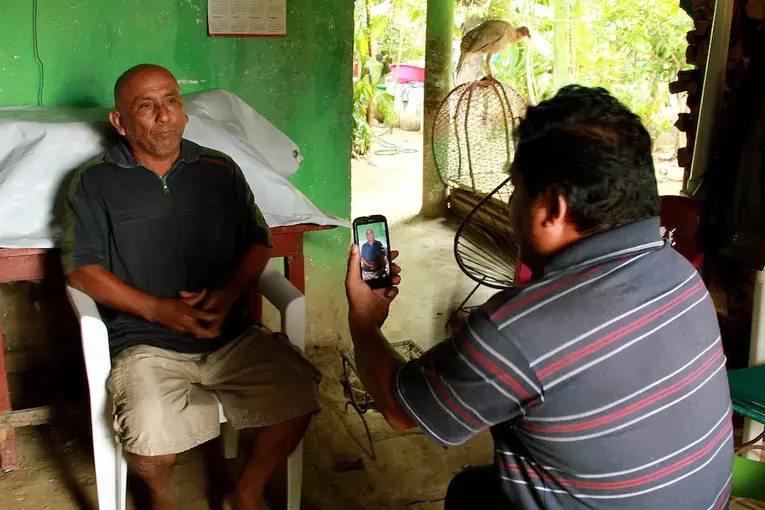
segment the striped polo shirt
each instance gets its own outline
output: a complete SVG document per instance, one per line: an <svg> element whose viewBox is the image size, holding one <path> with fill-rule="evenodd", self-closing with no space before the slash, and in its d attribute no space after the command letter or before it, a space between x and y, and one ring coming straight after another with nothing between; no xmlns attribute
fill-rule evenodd
<svg viewBox="0 0 765 510"><path fill-rule="evenodd" d="M488 427L495 443L494 460L502 491L496 496L499 508L538 509L727 509L733 457L731 407L722 346L714 305L699 275L687 261L659 238L659 218L651 218L601 233L578 242L551 261L538 280L527 286L502 292L471 314L459 331L398 371L393 385L399 403L426 433L444 445L458 445Z"/></svg>

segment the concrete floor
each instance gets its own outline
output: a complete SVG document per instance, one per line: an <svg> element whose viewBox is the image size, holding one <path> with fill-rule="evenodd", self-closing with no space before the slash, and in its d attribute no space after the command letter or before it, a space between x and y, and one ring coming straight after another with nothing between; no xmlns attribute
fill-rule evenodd
<svg viewBox="0 0 765 510"><path fill-rule="evenodd" d="M322 411L312 424L306 439L303 508L320 510L389 509L433 510L443 508L442 499L450 479L463 465L491 463L491 438L484 433L463 446L446 450L422 435L397 437L378 414L367 414L377 453L377 460L371 459L362 421L351 408L347 416L343 410L345 401L340 384L342 369L337 348L349 347L343 343L335 347L309 348L308 355L325 376L320 388ZM401 251L399 262L404 270L400 296L395 302L385 331L391 341L414 340L424 349L443 338L449 307L461 300L472 287L471 281L460 272L451 253L456 225L446 220L421 220L413 217L419 211L421 191L421 152L414 153L393 157L372 155L370 160L353 161L353 214L357 215L377 213L386 215L390 222L392 246ZM96 489L90 447L86 394L81 391L75 400L74 416L58 421L51 426L20 430L18 436L21 467L19 471L0 475L0 508L12 510L95 508ZM219 458L217 444L211 443L180 457L175 479L180 509L200 510L217 507L220 496L231 483L246 454L242 452L238 461L224 462ZM417 149L421 148L421 134L398 132L385 138ZM280 494L278 481L273 496L277 508Z"/></svg>
<svg viewBox="0 0 765 510"><path fill-rule="evenodd" d="M399 222L416 216L421 208L422 198L422 134L418 132L409 132L397 129L390 133L382 135L374 141L369 153L360 159L352 159L351 180L352 178L351 213L353 217L377 214L385 215L392 227ZM405 152L394 155L379 155L374 153L383 149L383 144L392 144L402 149L415 152ZM395 245L396 232L391 231L391 242ZM383 133L382 129L374 127L375 133Z"/></svg>
<svg viewBox="0 0 765 510"><path fill-rule="evenodd" d="M491 438L483 433L463 446L446 450L422 435L397 437L376 413L367 417L376 444L377 460L370 459L363 424L352 409L347 416L343 409L345 401L339 381L342 370L337 348L349 347L345 343L335 347L309 348L308 355L325 376L320 388L322 411L312 424L306 439L303 508L322 510L388 509L435 510L443 507L442 500L450 478L464 466L491 462ZM398 131L384 136L383 140L418 152L393 156L374 155L352 162L352 215L384 214L389 218L392 247L401 251L399 262L403 269L400 297L394 302L385 332L391 341L413 340L424 349L443 338L445 322L449 313L474 286L458 269L452 251L455 224L447 220L423 220L416 217L421 204L421 134ZM6 510L56 509L62 510L95 508L96 488L91 456L86 394L81 391L71 397L76 408L51 426L19 430L18 437L21 470L0 475L0 507ZM199 510L215 508L243 462L246 451L236 461L222 462L216 444L212 443L181 456L176 471L176 488L180 509ZM679 188L678 173L670 160L661 160L660 185L664 194ZM480 291L473 302L484 300L492 292ZM280 491L275 483L274 498L279 508Z"/></svg>
<svg viewBox="0 0 765 510"><path fill-rule="evenodd" d="M361 420L352 409L346 416L343 409L345 401L340 386L341 364L336 351L329 349L311 349L309 356L324 374L320 396L322 411L313 422L305 442L305 458L302 508L306 510L404 509L435 510L442 508L442 499L450 478L466 464L491 463L491 438L485 433L463 446L446 450L422 435L396 437L379 415L369 413L367 419L374 439L377 459L373 461L368 453L369 447ZM6 510L58 510L95 509L96 489L87 426L74 430L65 424L57 424L50 428L22 429L18 435L21 470L0 475L0 507ZM175 473L175 484L180 510L205 510L216 507L242 465L246 452L245 440L238 460L222 461L215 441L180 456ZM279 477L269 496L273 508L283 508L283 477ZM128 508L146 508L135 504L131 495ZM140 489L140 484L131 482L131 491Z"/></svg>
<svg viewBox="0 0 765 510"><path fill-rule="evenodd" d="M454 309L474 287L474 283L459 270L453 254L454 235L458 225L454 220L426 220L417 216L422 202L422 133L397 130L380 138L366 158L352 160L352 217L379 214L387 216L392 249L400 250L398 262L402 269L401 293L394 303L385 329L391 339L412 340L425 348L443 339L444 331L443 325L448 317L448 311ZM378 144L393 144L404 149L417 150L412 153L402 153L395 156L377 155ZM475 303L490 296L493 291L481 289L470 302Z"/></svg>

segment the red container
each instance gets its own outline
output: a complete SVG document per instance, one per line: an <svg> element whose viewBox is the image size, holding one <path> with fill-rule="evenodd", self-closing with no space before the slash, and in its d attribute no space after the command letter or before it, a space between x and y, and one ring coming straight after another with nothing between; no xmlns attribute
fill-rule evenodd
<svg viewBox="0 0 765 510"><path fill-rule="evenodd" d="M421 67L409 65L390 65L390 72L391 76L396 77L396 70L398 67L398 83L403 84L413 82L424 83L425 75L425 69Z"/></svg>

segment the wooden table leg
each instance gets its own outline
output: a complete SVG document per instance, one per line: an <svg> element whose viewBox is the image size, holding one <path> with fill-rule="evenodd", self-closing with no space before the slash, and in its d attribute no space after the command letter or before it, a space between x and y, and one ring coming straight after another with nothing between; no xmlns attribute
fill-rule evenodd
<svg viewBox="0 0 765 510"><path fill-rule="evenodd" d="M303 294L305 294L305 262L303 250L302 233L299 245L298 253L291 256L285 257L285 275L292 284Z"/></svg>
<svg viewBox="0 0 765 510"><path fill-rule="evenodd" d="M12 428L0 429L0 467L4 473L18 468L15 434L13 427ZM4 349L4 335L1 323L0 326L0 413L12 410L9 391Z"/></svg>

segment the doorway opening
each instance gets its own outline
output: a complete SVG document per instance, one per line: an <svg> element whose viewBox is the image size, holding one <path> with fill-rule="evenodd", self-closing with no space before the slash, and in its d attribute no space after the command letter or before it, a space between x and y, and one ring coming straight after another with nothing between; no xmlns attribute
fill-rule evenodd
<svg viewBox="0 0 765 510"><path fill-rule="evenodd" d="M355 23L354 41L352 191L351 211L354 217L383 213L392 225L418 214L422 204L422 127L425 62L425 28L427 0L356 0L354 13Z"/></svg>

